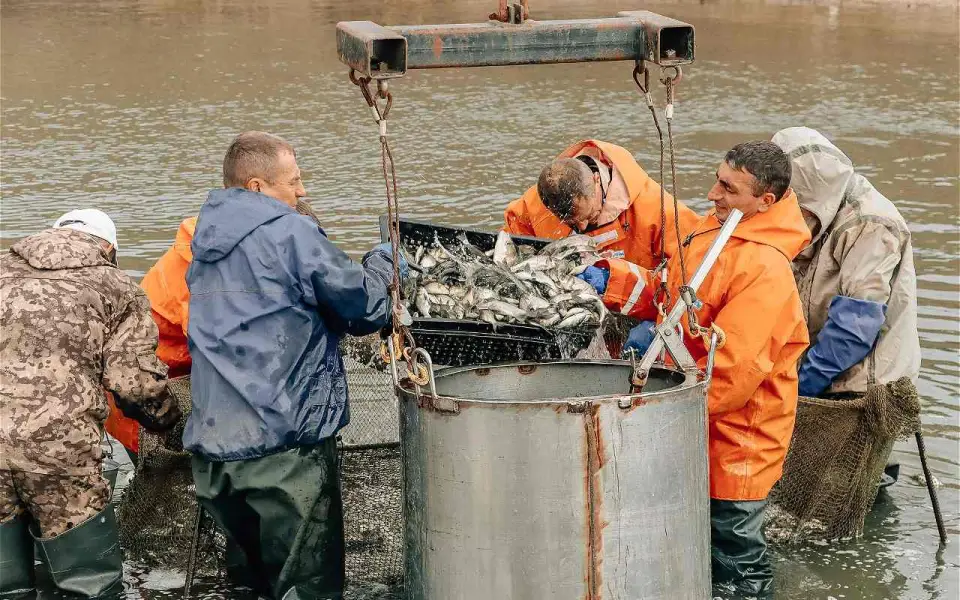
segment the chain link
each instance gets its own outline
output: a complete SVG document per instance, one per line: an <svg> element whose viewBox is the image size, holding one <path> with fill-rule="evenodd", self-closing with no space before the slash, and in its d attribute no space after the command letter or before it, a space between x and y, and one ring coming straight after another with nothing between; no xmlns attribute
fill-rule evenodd
<svg viewBox="0 0 960 600"><path fill-rule="evenodd" d="M669 149L671 195L673 200L675 233L677 246L677 253L680 264L680 295L685 304L690 335L694 337L701 337L709 347L711 334L716 333L719 340L718 348L722 346L726 338L725 334L716 324L706 327L700 325L696 312L702 305L693 290L688 284L686 263L684 249L689 240L685 244L681 237L676 169L675 150L672 127L676 94L676 86L682 79L682 71L680 67L662 67L660 81L665 87L666 103L664 111L667 132L668 146L664 143L664 136L650 90L650 74L643 61L637 61L633 73L633 79L641 92L651 113L660 143L660 233L659 263L653 272L654 276L660 275L657 289L654 293L654 303L662 321L666 316L666 308L671 302L669 290L665 241L667 226L666 222L664 165L667 148Z"/></svg>
<svg viewBox="0 0 960 600"><path fill-rule="evenodd" d="M633 74L633 79L642 94L653 119L658 135L660 146L659 174L660 178L660 225L659 264L657 268L661 275L658 287L654 294L654 303L659 313L665 316L665 310L664 306L670 303L670 294L666 282L666 267L667 261L665 244L666 220L664 178L664 154L665 150L663 133L650 90L650 74L644 62L641 60L636 62Z"/></svg>
<svg viewBox="0 0 960 600"><path fill-rule="evenodd" d="M401 287L400 264L400 242L398 189L395 165L387 134L387 120L394 101L386 80L377 80L376 93L371 88L371 78L359 76L352 68L349 74L350 81L359 88L378 126L379 138L381 146L381 164L387 203L388 232L392 251L393 277L390 287L392 306L392 334L389 341L383 340L381 347L381 356L388 364L393 361L391 355L404 357L409 377L418 385L423 385L423 365L417 365L412 353L417 348L412 333L403 322L404 308ZM393 354L387 344L392 344Z"/></svg>

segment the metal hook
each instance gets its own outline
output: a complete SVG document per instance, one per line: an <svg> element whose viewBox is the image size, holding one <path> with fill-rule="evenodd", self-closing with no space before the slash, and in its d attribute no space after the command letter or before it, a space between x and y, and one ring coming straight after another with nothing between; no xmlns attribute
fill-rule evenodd
<svg viewBox="0 0 960 600"><path fill-rule="evenodd" d="M631 369L630 384L631 382L631 394L636 394L641 392L647 380L647 374L641 369L637 359L636 349L631 348L626 352L628 352ZM621 406L621 408L626 408L629 406Z"/></svg>
<svg viewBox="0 0 960 600"><path fill-rule="evenodd" d="M633 72L633 79L643 93L647 93L649 90L649 71L642 60L637 60ZM643 74L643 83L640 82L640 75Z"/></svg>
<svg viewBox="0 0 960 600"><path fill-rule="evenodd" d="M675 86L681 82L683 74L680 66L661 67L661 83L665 85L671 84ZM669 69L674 69L674 77L667 77L666 74Z"/></svg>
<svg viewBox="0 0 960 600"><path fill-rule="evenodd" d="M712 377L714 367L715 355L718 345L719 340L717 331L714 330L711 335L710 340L710 347L707 356L707 360L705 370L705 375L704 394L706 395L709 389Z"/></svg>
<svg viewBox="0 0 960 600"><path fill-rule="evenodd" d="M395 343L399 343L394 334L390 336L390 342L385 345L387 345L392 378L396 387L399 387L399 373L397 365L397 356Z"/></svg>
<svg viewBox="0 0 960 600"><path fill-rule="evenodd" d="M349 79L353 85L361 86L361 78L358 78L356 74L357 73L355 69L351 68L349 72Z"/></svg>
<svg viewBox="0 0 960 600"><path fill-rule="evenodd" d="M427 351L423 348L415 348L412 353L412 365L417 372L417 379L411 374L411 379L417 387L417 393L420 394L419 387L425 383L429 385L431 395L435 400L438 396L436 390L432 359ZM417 357L421 357L426 364L426 368L418 362ZM423 381L424 376L427 381Z"/></svg>

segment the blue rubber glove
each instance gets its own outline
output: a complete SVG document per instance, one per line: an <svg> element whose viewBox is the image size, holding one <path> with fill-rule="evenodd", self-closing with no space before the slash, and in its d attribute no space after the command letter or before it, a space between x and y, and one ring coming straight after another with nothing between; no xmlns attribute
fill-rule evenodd
<svg viewBox="0 0 960 600"><path fill-rule="evenodd" d="M885 320L886 305L880 303L843 296L835 296L831 302L825 324L818 334L816 342L809 350L799 370L799 392L802 396L817 397L829 388L835 378L867 357L873 347Z"/></svg>
<svg viewBox="0 0 960 600"><path fill-rule="evenodd" d="M634 350L637 358L641 357L647 350L654 340L656 323L655 321L643 321L630 330L627 340L623 347L622 352L623 357L629 357L629 351Z"/></svg>
<svg viewBox="0 0 960 600"><path fill-rule="evenodd" d="M588 283L595 289L598 294L602 296L605 292L611 272L607 269L593 266L588 266L583 272L577 275L577 277Z"/></svg>
<svg viewBox="0 0 960 600"><path fill-rule="evenodd" d="M373 248L372 252L378 252L383 253L392 263L393 257L392 244L388 241L383 243L379 244ZM399 253L399 269L401 278L406 278L409 274L409 266L402 253Z"/></svg>

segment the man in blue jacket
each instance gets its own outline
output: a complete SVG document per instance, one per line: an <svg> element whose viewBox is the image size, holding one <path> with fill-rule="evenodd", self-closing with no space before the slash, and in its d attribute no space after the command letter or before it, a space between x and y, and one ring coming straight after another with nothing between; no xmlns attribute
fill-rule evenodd
<svg viewBox="0 0 960 600"><path fill-rule="evenodd" d="M344 584L344 538L335 435L349 420L347 382L338 344L343 334L366 335L388 325L391 308L389 288L393 270L389 245L377 246L358 265L332 244L313 220L296 212L297 199L305 195L293 146L274 135L250 131L235 138L223 163L224 189L211 191L201 209L192 244L193 261L186 275L190 294L188 331L193 409L184 431L184 447L192 452L197 497L243 554L231 575L272 599L340 599Z"/></svg>

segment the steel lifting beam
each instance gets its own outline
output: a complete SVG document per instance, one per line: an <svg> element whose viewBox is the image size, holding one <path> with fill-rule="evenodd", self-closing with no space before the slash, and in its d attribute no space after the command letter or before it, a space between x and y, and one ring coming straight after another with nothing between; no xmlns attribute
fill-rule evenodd
<svg viewBox="0 0 960 600"><path fill-rule="evenodd" d="M408 69L517 65L630 60L644 60L662 66L675 66L691 63L694 59L694 29L692 25L648 11L626 11L613 18L543 21L527 20L516 24L492 20L485 23L385 27L369 21L350 21L337 23L338 56L340 60L363 76L379 79L401 77Z"/></svg>

